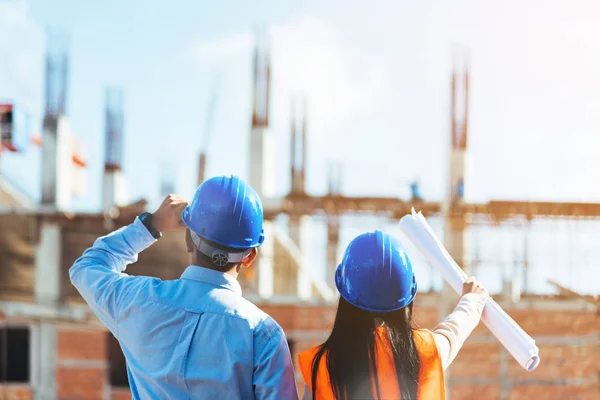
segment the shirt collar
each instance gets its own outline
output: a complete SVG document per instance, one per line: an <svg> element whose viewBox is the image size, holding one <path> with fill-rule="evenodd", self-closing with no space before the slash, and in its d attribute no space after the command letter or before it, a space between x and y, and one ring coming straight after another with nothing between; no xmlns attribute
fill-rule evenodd
<svg viewBox="0 0 600 400"><path fill-rule="evenodd" d="M240 295L242 294L241 286L235 278L228 274L203 267L192 265L187 267L181 276L181 279L187 279L207 283L214 286L230 290Z"/></svg>

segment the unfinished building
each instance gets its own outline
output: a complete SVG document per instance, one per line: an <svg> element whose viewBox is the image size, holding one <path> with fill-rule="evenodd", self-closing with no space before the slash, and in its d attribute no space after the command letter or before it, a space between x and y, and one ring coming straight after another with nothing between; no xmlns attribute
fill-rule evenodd
<svg viewBox="0 0 600 400"><path fill-rule="evenodd" d="M12 188L3 183L0 187L2 210L0 217L0 399L129 399L125 361L116 340L98 321L68 281L68 267L98 237L130 222L146 208L144 201L128 205L120 204L120 194L115 175L121 171L122 137L118 122L123 112L111 105L107 107L107 149L103 196L103 213L71 214L68 208L68 188L63 157L59 157L58 143L68 126L63 112L47 112L43 141L44 172L42 207L33 208ZM306 114L292 122L292 161L290 194L277 199L273 192L274 167L273 134L269 129L269 97L270 65L268 48L258 47L254 59L255 83L250 146L250 182L264 199L266 240L257 263L240 276L244 294L277 320L286 332L294 360L297 353L322 342L327 336L335 314L336 299L331 281L317 278L306 268L309 250L310 218L316 213L326 214L328 240L326 253L327 277L333 276L339 244L340 216L347 214L380 214L393 219L408 213L413 204L394 198L344 196L335 180L331 180L329 194L311 197L305 189L306 147ZM531 373L523 371L484 326L478 326L447 373L447 388L450 399L597 399L600 392L600 328L597 298L581 296L560 285L559 295L544 296L506 290L495 297L504 308L536 341L540 349L541 365ZM600 218L600 204L520 202L492 202L484 204L468 204L465 200L467 141L467 111L457 119L453 111L450 177L452 189L447 203L420 201L416 206L429 216L436 215L444 218L446 246L459 264L468 269L472 267L469 231L478 220L495 226L516 219L557 218L564 216L583 218ZM169 233L140 255L139 262L127 268L129 274L150 275L165 279L177 279L187 265L182 233ZM456 298L444 290L440 292L422 292L416 298L416 321L420 327L432 328L453 305ZM464 88L463 98L467 101L468 79L460 87L456 73L452 80L453 110L458 89ZM281 215L287 215L289 232L281 231L273 221Z"/></svg>

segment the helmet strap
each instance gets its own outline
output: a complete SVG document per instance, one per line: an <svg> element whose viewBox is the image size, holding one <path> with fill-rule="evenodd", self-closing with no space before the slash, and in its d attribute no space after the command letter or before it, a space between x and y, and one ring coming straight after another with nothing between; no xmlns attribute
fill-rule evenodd
<svg viewBox="0 0 600 400"><path fill-rule="evenodd" d="M194 232L190 230L190 234L191 238L199 252L210 258L215 265L222 267L229 263L239 263L251 253L252 249L247 249L240 252L228 252L215 247L210 244Z"/></svg>

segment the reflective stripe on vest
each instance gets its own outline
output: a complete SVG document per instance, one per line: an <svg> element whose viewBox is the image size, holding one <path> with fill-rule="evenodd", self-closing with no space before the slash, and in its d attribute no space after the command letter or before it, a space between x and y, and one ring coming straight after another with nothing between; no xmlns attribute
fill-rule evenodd
<svg viewBox="0 0 600 400"><path fill-rule="evenodd" d="M420 361L418 399L437 400L445 400L444 374L441 359L438 353L433 334L427 330L422 329L413 331L415 342ZM376 346L377 377L380 391L381 399L400 399L400 393L393 355L388 344L387 346ZM326 355L320 359L317 378L317 399L322 400L335 399L329 380L329 376L326 365ZM302 353L298 357L300 369L304 380L312 392L312 362L318 350L318 346ZM389 343L385 336L385 328L377 328L376 332L379 337L377 343Z"/></svg>

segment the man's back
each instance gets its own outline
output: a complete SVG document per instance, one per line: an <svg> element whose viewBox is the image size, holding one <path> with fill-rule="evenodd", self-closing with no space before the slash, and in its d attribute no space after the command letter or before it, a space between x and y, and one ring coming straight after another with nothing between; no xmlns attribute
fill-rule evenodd
<svg viewBox="0 0 600 400"><path fill-rule="evenodd" d="M121 273L127 264L135 261L138 253L153 243L153 239L137 219L133 224L101 238L76 261L70 271L71 280L96 314L119 340L127 361L130 384L134 399L245 399L249 398L270 399L296 399L297 395L291 357L284 333L274 320L242 297L239 283L228 274L196 266L189 266L179 280L163 281L155 278L130 276Z"/></svg>
<svg viewBox="0 0 600 400"><path fill-rule="evenodd" d="M131 388L140 398L155 398L162 393L169 398L202 398L245 399L254 397L255 390L268 394L268 388L260 388L261 382L255 382L259 387L253 388L253 371L259 357L277 357L290 358L289 354L276 354L285 338L281 329L270 317L242 297L237 281L223 273L191 265L179 280L162 282L156 279L147 279L132 297L132 302L122 305L117 334L128 361ZM273 370L268 379L279 380L286 370Z"/></svg>

